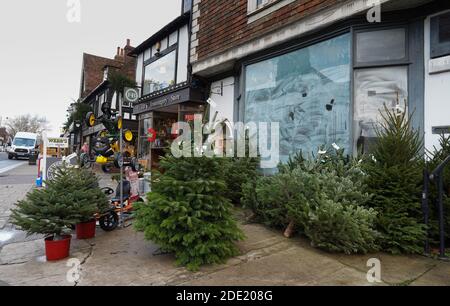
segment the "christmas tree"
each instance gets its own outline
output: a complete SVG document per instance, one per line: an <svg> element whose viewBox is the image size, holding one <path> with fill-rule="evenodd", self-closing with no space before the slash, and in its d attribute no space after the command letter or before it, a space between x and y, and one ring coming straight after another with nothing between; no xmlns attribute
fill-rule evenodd
<svg viewBox="0 0 450 306"><path fill-rule="evenodd" d="M152 182L152 193L149 194L147 203L138 204L136 208L136 229L145 233L145 238L154 242L160 246L162 250L174 253L178 264L186 266L191 270L197 270L201 265L221 263L229 257L237 255L238 251L234 242L243 239L243 235L232 216L232 206L228 199L224 197L226 186L223 177L223 159L202 157L187 157L175 158L169 153L161 161L162 174L158 175Z"/></svg>
<svg viewBox="0 0 450 306"><path fill-rule="evenodd" d="M423 160L421 155L422 147L422 141L419 133L412 128L411 119L406 113L398 114L394 111L390 111L385 105L385 110L382 114L384 122L377 131L378 140L374 148L373 157L367 164L368 179L367 184L370 192L374 195L368 205L378 211L378 229L383 236L380 242L383 250L396 254L401 253L419 253L423 251L423 244L425 236L425 227L422 223L423 216L421 210L421 189L423 166Z"/></svg>
<svg viewBox="0 0 450 306"><path fill-rule="evenodd" d="M69 168L64 166L56 170L53 180L46 182L46 188L32 190L24 200L18 202L15 209L12 209L12 213L11 218L13 223L29 234L43 234L49 236L53 236L57 240L63 235L70 232L70 228L78 223L88 221L94 218L94 213L105 210L108 206L108 200L105 195L98 186L98 180L91 172L85 169L81 169Z"/></svg>

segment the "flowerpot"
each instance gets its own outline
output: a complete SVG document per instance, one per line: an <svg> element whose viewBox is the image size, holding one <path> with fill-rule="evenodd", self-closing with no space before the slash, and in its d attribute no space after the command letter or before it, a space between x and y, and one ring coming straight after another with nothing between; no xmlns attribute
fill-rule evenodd
<svg viewBox="0 0 450 306"><path fill-rule="evenodd" d="M92 221L77 224L76 227L76 231L77 239L81 240L86 239L91 239L95 237L96 227L96 220L92 220Z"/></svg>
<svg viewBox="0 0 450 306"><path fill-rule="evenodd" d="M45 239L45 243L46 257L48 261L55 261L64 259L68 257L69 257L70 249L70 245L72 236L71 235L67 235L62 237L64 239L55 241L53 237L49 237Z"/></svg>

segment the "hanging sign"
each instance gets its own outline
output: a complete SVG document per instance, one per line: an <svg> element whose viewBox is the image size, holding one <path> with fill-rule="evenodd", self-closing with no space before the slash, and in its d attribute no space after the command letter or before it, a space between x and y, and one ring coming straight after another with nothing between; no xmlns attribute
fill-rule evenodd
<svg viewBox="0 0 450 306"><path fill-rule="evenodd" d="M135 88L125 88L124 91L124 98L125 102L127 102L133 104L137 102L138 102L139 96L139 89Z"/></svg>

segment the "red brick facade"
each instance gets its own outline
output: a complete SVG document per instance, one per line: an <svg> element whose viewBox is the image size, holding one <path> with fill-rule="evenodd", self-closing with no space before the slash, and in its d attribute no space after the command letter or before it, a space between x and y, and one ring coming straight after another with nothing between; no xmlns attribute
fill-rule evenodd
<svg viewBox="0 0 450 306"><path fill-rule="evenodd" d="M200 16L198 20L199 29L197 33L198 42L197 53L197 59L201 60L207 57L221 52L249 41L257 37L265 34L284 25L297 21L305 16L342 1L340 0L297 0L251 23L247 23L250 17L247 13L248 0L201 0L199 6Z"/></svg>

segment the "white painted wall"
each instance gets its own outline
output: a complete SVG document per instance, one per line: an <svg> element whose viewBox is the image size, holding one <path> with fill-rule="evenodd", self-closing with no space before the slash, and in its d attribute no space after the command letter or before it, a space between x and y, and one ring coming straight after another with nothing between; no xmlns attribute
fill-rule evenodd
<svg viewBox="0 0 450 306"><path fill-rule="evenodd" d="M189 43L188 26L186 25L181 28L180 27L179 36L179 45L178 56L177 79L177 83L187 82L188 70L189 45Z"/></svg>
<svg viewBox="0 0 450 306"><path fill-rule="evenodd" d="M430 18L433 16L429 16L425 21L425 145L428 150L432 150L434 146L439 147L439 135L432 135L432 126L445 126L450 125L450 72L446 72L435 74L429 74L430 58Z"/></svg>
<svg viewBox="0 0 450 306"><path fill-rule="evenodd" d="M142 86L143 68L144 54L140 53L137 59L136 74L136 82L138 86Z"/></svg>
<svg viewBox="0 0 450 306"><path fill-rule="evenodd" d="M210 97L214 102L211 106L211 111L210 118L212 119L217 111L218 113L217 120L227 119L232 122L234 121L234 100L235 94L234 89L235 77L229 77L216 82L211 83L211 90ZM221 88L222 88L221 84L223 84L223 94Z"/></svg>

